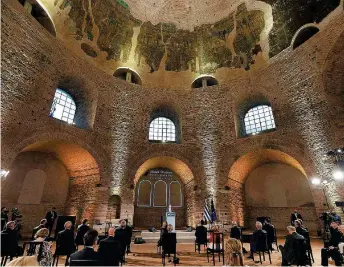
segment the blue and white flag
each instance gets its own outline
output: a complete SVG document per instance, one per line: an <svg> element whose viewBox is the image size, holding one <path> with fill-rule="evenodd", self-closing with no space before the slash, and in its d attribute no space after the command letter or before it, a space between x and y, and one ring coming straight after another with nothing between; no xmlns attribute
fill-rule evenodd
<svg viewBox="0 0 344 267"><path fill-rule="evenodd" d="M204 214L205 220L211 222L211 216L208 208L207 205L206 201L205 200L204 207Z"/></svg>

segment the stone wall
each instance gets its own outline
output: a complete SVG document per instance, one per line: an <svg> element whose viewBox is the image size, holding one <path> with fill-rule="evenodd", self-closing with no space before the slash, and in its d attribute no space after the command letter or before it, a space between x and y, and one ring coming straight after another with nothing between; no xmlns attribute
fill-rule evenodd
<svg viewBox="0 0 344 267"><path fill-rule="evenodd" d="M88 151L93 160L80 164L65 155L50 142L46 147L36 145L33 151L43 151L49 148L61 155L70 175L69 195L65 205L58 206L60 213L73 214L105 221L109 195L119 195L121 199L121 217L133 221L134 207L134 192L133 187L136 172L144 162L155 157L167 157L175 159L171 168L183 180L186 176L191 177L185 185L186 219L194 225L202 216L204 200L213 198L221 221L237 220L243 224L245 215L256 217L245 205L244 192L245 180L239 181L228 175L232 166L241 156L261 150L266 152L255 154L262 159L256 162L270 161L286 163L281 159L268 157L267 149L282 151L294 159L289 165L296 161L303 169L307 177L317 176L330 179L333 166L332 159L323 157L328 150L343 146L344 138L341 124L337 120L342 114L343 101L332 94L332 84L340 96L343 78L342 63L344 38L343 31L344 15L340 14L333 18L323 30L294 51L288 48L270 60L267 66L259 70L252 70L245 76L235 72L218 86L199 89L140 87L115 78L99 70L66 48L64 43L48 34L15 0L2 1L2 149L1 158L2 168L12 171L16 168L14 160L22 150L37 142L56 140L74 145ZM241 137L237 134L242 126L238 116L244 103L258 102L263 98L271 103L277 127L275 131L251 137ZM158 108L169 106L179 117L181 137L180 144L150 144L148 140L149 114ZM80 110L75 125L69 125L48 116L55 91L58 86L67 90L79 104ZM327 208L322 189L311 186L316 212L306 211L308 220L319 228L318 214ZM331 181L326 190L330 205L336 200L344 198L343 182ZM288 224L290 209L282 209L272 218L284 218L280 226ZM71 153L73 158L84 157L84 153ZM28 216L32 211L19 205ZM91 171L87 170L86 165L92 165Z"/></svg>

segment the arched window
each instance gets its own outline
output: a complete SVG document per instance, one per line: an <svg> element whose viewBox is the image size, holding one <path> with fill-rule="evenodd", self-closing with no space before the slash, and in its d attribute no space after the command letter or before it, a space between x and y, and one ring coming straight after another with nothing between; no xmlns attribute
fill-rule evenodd
<svg viewBox="0 0 344 267"><path fill-rule="evenodd" d="M181 184L177 181L173 181L170 183L169 190L169 204L173 207L182 207L182 191Z"/></svg>
<svg viewBox="0 0 344 267"><path fill-rule="evenodd" d="M300 46L305 42L315 35L318 31L319 33L319 28L315 26L308 26L310 27L306 27L298 31L292 42L292 46L294 50L295 49Z"/></svg>
<svg viewBox="0 0 344 267"><path fill-rule="evenodd" d="M245 134L248 135L252 134L254 135L260 132L272 129L275 129L275 123L271 107L267 105L260 105L250 109L246 114L244 118Z"/></svg>
<svg viewBox="0 0 344 267"><path fill-rule="evenodd" d="M137 206L146 207L150 207L151 205L151 188L152 190L151 182L147 180L142 180L139 185L138 189Z"/></svg>
<svg viewBox="0 0 344 267"><path fill-rule="evenodd" d="M120 67L114 72L113 76L126 81L130 83L139 84L137 85L142 85L142 81L138 73L135 71L129 68L125 67Z"/></svg>
<svg viewBox="0 0 344 267"><path fill-rule="evenodd" d="M218 82L214 77L210 76L202 76L194 80L191 87L194 88L202 88L202 87L218 85Z"/></svg>
<svg viewBox="0 0 344 267"><path fill-rule="evenodd" d="M153 206L156 207L166 207L167 205L167 185L165 181L159 180L154 185L154 194Z"/></svg>
<svg viewBox="0 0 344 267"><path fill-rule="evenodd" d="M174 123L169 119L165 117L158 117L151 121L149 131L149 141L173 142L176 142L176 128Z"/></svg>
<svg viewBox="0 0 344 267"><path fill-rule="evenodd" d="M55 94L53 102L49 116L67 122L71 124L73 124L76 110L76 106L74 101L72 97L67 93L61 89L57 88Z"/></svg>

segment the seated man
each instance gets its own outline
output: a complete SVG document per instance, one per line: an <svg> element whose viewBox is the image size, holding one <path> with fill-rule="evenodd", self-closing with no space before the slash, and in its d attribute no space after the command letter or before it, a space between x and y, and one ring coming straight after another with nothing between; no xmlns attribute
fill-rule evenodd
<svg viewBox="0 0 344 267"><path fill-rule="evenodd" d="M34 240L34 237L35 235L40 229L45 228L46 228L45 226L47 222L47 221L46 219L42 219L40 222L40 224L33 229L32 234L32 238L30 239Z"/></svg>
<svg viewBox="0 0 344 267"><path fill-rule="evenodd" d="M335 265L337 266L341 266L341 258L339 250L339 243L341 242L342 238L342 234L338 229L338 222L333 222L330 224L331 230L331 237L329 241L329 247L325 248L322 248L321 253L321 265L324 266L328 266L328 258L330 257L335 261Z"/></svg>
<svg viewBox="0 0 344 267"><path fill-rule="evenodd" d="M15 223L14 221L10 221L6 223L5 229L0 233L8 236L6 238L5 240L9 243L6 244L6 251L10 253L8 254L11 254L10 260L14 256L22 255L23 252L21 247L17 245L19 240L17 231L15 229ZM4 247L5 246L2 246L2 250Z"/></svg>
<svg viewBox="0 0 344 267"><path fill-rule="evenodd" d="M233 238L240 240L241 238L241 228L236 225L238 224L234 221L233 220L231 229L230 233L230 237Z"/></svg>
<svg viewBox="0 0 344 267"><path fill-rule="evenodd" d="M64 230L60 231L57 236L56 242L56 246L55 255L67 255L66 260L66 264L67 264L69 257L75 250L74 234L72 230L71 231L72 223L73 222L67 221L64 225Z"/></svg>
<svg viewBox="0 0 344 267"><path fill-rule="evenodd" d="M94 251L93 247L96 243L98 239L98 233L96 230L90 229L84 236L84 243L85 247L81 250L70 255L70 266L100 266L101 264L100 260L99 259L98 252ZM85 261L84 265L76 262L78 261Z"/></svg>
<svg viewBox="0 0 344 267"><path fill-rule="evenodd" d="M267 241L269 250L272 250L272 244L274 240L275 236L275 230L274 226L270 223L268 219L265 219L263 227L263 230L267 232Z"/></svg>
<svg viewBox="0 0 344 267"><path fill-rule="evenodd" d="M253 253L257 251L258 247L258 243L262 236L263 235L267 235L266 231L262 230L262 226L263 227L261 222L257 221L255 225L256 229L253 233L252 238L251 236L250 249L250 255L251 256L247 257L253 259Z"/></svg>
<svg viewBox="0 0 344 267"><path fill-rule="evenodd" d="M200 250L200 244L206 244L207 242L207 230L204 226L205 222L202 220L201 219L200 225L196 227L195 235L196 239L196 244L198 244L198 250Z"/></svg>
<svg viewBox="0 0 344 267"><path fill-rule="evenodd" d="M119 266L120 261L121 257L121 249L119 241L115 239L115 229L111 226L108 231L108 237L105 239L100 241L99 247L98 249L98 253L101 260L100 264L106 266Z"/></svg>
<svg viewBox="0 0 344 267"><path fill-rule="evenodd" d="M306 255L305 246L306 245L304 237L296 232L296 228L293 226L289 226L287 227L288 233L285 243L284 247L280 245L279 247L282 252L283 257L282 260L282 266L296 265L305 264Z"/></svg>
<svg viewBox="0 0 344 267"><path fill-rule="evenodd" d="M86 219L84 219L81 225L78 226L77 231L77 232L75 240L76 246L83 245L83 238L85 234L90 228L87 223L89 221Z"/></svg>

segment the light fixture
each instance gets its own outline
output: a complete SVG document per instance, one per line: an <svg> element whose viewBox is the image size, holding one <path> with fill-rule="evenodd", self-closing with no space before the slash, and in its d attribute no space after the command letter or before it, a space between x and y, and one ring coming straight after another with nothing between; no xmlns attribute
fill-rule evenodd
<svg viewBox="0 0 344 267"><path fill-rule="evenodd" d="M342 149L338 149L337 152L340 153L342 152Z"/></svg>
<svg viewBox="0 0 344 267"><path fill-rule="evenodd" d="M336 170L335 172L334 170L333 176L335 180L343 180L344 178L344 173L342 171L338 170Z"/></svg>
<svg viewBox="0 0 344 267"><path fill-rule="evenodd" d="M1 178L4 178L8 175L9 171L2 169L1 168L0 173Z"/></svg>
<svg viewBox="0 0 344 267"><path fill-rule="evenodd" d="M324 184L324 185L329 183L327 182L329 181L325 180L321 182Z"/></svg>
<svg viewBox="0 0 344 267"><path fill-rule="evenodd" d="M313 185L319 185L321 182L322 181L318 178L313 178L311 181Z"/></svg>

